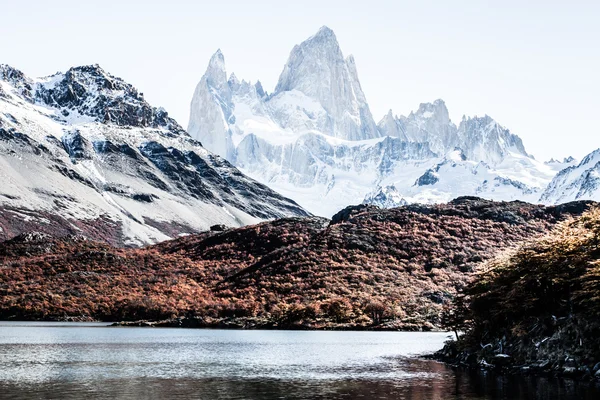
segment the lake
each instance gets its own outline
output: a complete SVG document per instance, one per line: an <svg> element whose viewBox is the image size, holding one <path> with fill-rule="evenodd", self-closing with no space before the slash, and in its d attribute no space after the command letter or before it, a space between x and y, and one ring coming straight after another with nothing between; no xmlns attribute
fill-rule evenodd
<svg viewBox="0 0 600 400"><path fill-rule="evenodd" d="M417 355L434 352L450 337L447 333L284 331L258 331L107 327L105 323L68 323L0 322L0 399L48 398L53 399L307 399L466 399L599 399L599 388L587 384L549 378L504 377L472 371L455 370L437 362L419 359Z"/></svg>

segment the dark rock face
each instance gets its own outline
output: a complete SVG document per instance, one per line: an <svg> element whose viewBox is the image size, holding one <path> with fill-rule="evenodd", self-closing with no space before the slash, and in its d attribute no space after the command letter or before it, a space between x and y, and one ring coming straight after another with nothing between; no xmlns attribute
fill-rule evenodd
<svg viewBox="0 0 600 400"><path fill-rule="evenodd" d="M439 181L438 177L433 170L429 169L420 177L419 177L415 183L416 186L422 186L433 185Z"/></svg>
<svg viewBox="0 0 600 400"><path fill-rule="evenodd" d="M63 137L63 142L65 149L73 161L85 159L92 159L93 149L92 144L77 131L74 132Z"/></svg>
<svg viewBox="0 0 600 400"><path fill-rule="evenodd" d="M331 219L331 224L337 224L343 222L348 221L352 215L367 211L377 210L379 208L373 205L365 204L361 204L359 205L349 206L345 208L334 215Z"/></svg>
<svg viewBox="0 0 600 400"><path fill-rule="evenodd" d="M91 65L72 68L64 74L61 80L51 87L41 86L35 94L37 99L51 106L64 110L67 115L74 111L80 114L96 118L98 122L115 124L121 126L166 128L176 134L183 134L184 132L174 120L169 117L166 111L152 107L146 102L142 94L129 84L107 73L97 65Z"/></svg>
<svg viewBox="0 0 600 400"><path fill-rule="evenodd" d="M185 191L196 198L217 203L217 199L210 189L205 184L202 176L186 168L187 164L183 162L184 158L182 153L176 149L167 149L162 144L155 142L148 142L139 151L151 161L154 165L174 182L180 189Z"/></svg>
<svg viewBox="0 0 600 400"><path fill-rule="evenodd" d="M0 64L0 79L8 82L19 91L22 96L30 100L32 95L32 91L33 89L31 80L26 77L21 71L4 64Z"/></svg>

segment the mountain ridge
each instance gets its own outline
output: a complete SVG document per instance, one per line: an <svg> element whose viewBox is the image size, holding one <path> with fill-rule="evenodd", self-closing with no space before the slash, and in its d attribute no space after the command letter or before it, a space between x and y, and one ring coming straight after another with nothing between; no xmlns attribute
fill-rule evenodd
<svg viewBox="0 0 600 400"><path fill-rule="evenodd" d="M359 80L353 56L344 57L333 31L323 26L317 33L293 48L281 74L274 92L266 96L258 94L255 86L247 82L245 91L237 79L222 90L231 92L231 97L213 95L220 90L200 83L192 101L190 119L190 133L211 148L212 141L218 143L214 148L248 175L297 201L314 214L328 217L348 204L360 204L378 187L394 186L400 197L408 202L445 202L462 195L482 196L490 199L538 202L544 190L559 170L568 165L559 162L543 163L536 160L527 152L521 139L487 115L480 117L464 117L457 125L451 121L445 102L439 99L429 103L421 103L418 109L407 116L395 116L391 110L375 125ZM417 191L413 183L430 170L439 169L444 162L447 166L432 185L417 185ZM446 161L457 148L463 153L466 159ZM212 101L205 109L199 105Z"/></svg>

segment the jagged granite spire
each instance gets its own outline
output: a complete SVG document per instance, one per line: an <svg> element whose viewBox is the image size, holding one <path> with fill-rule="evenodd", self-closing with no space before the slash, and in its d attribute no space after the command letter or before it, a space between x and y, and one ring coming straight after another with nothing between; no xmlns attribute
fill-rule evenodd
<svg viewBox="0 0 600 400"><path fill-rule="evenodd" d="M377 125L382 135L395 137L411 142L426 142L434 152L441 156L457 148L461 149L469 160L476 161L483 161L491 165L495 165L502 162L510 154L517 154L521 156L530 157L524 147L522 140L488 116L480 117L463 117L458 128L450 119L449 112L443 100L438 99L431 103L421 103L417 111L410 113L408 117L395 117L390 110Z"/></svg>
<svg viewBox="0 0 600 400"><path fill-rule="evenodd" d="M209 150L231 161L235 158L234 149L232 142L232 134L228 124L233 116L232 92L227 80L224 56L219 48L212 56L206 71L195 89L190 108L190 118L188 126L188 133L194 138L200 141Z"/></svg>
<svg viewBox="0 0 600 400"><path fill-rule="evenodd" d="M350 140L357 140L368 139L380 136L359 83L355 62L352 56L345 60L334 32L329 28L324 26L313 36L293 48L275 89L274 96L280 95L286 92L298 91L317 103L323 108L327 115L321 122L317 122L316 128L326 134L337 137Z"/></svg>
<svg viewBox="0 0 600 400"><path fill-rule="evenodd" d="M458 128L459 145L464 151L468 158L474 160L481 160L493 165L501 162L511 153L529 157L519 136L513 134L507 129L502 126L489 116L485 115L484 117L463 118Z"/></svg>

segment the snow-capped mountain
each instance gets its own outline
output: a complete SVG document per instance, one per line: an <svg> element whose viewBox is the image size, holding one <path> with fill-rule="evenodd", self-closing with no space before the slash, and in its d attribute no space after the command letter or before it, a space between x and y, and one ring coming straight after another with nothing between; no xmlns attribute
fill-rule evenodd
<svg viewBox="0 0 600 400"><path fill-rule="evenodd" d="M558 173L545 190L541 198L542 202L550 204L558 204L575 200L600 200L600 149L597 149L583 158L579 164L569 166ZM574 163L573 158L563 160L565 164ZM552 160L550 161L556 163L556 161Z"/></svg>
<svg viewBox="0 0 600 400"><path fill-rule="evenodd" d="M162 109L150 106L134 87L109 74L96 65L79 67L41 79L30 79L18 70L5 65L0 66L0 236L9 237L28 230L48 231L52 233L78 233L104 239L116 244L139 244L155 242L186 233L204 230L215 224L237 226L275 217L307 214L300 206L261 184L245 176L225 160L209 152Z"/></svg>
<svg viewBox="0 0 600 400"><path fill-rule="evenodd" d="M270 103L274 105L274 111L283 128L312 129L337 138L349 140L362 140L375 138L381 136L375 124L359 82L355 61L352 55L345 59L333 31L327 27L322 27L316 34L299 45L294 47L281 74ZM312 104L307 109L300 110L302 104ZM299 118L303 125L298 126Z"/></svg>
<svg viewBox="0 0 600 400"><path fill-rule="evenodd" d="M428 143L431 149L438 154L444 154L456 148L460 148L468 159L485 162L493 165L501 162L506 158L515 155L529 157L520 138L500 125L489 116L468 118L464 116L458 127L450 120L448 109L444 101L439 99L431 103L422 103L416 112L411 112L408 117L395 117L391 111L379 122L378 126L381 133L386 136L398 137L405 141Z"/></svg>
<svg viewBox="0 0 600 400"><path fill-rule="evenodd" d="M390 185L384 187L378 186L371 192L366 195L363 201L363 204L369 204L377 206L381 208L390 208L402 206L409 204L404 198L394 185Z"/></svg>
<svg viewBox="0 0 600 400"><path fill-rule="evenodd" d="M441 100L421 104L418 109L407 116L395 116L391 110L376 126L359 82L356 64L352 56L345 59L332 29L323 27L313 36L293 48L273 93L267 94L260 83L240 82L234 73L227 79L224 56L219 50L213 57L206 72L197 87L191 104L189 130L190 135L205 144L207 148L225 157L247 174L296 201L312 213L329 216L349 204L356 204L364 201L392 205L395 201L445 202L462 195L476 195L497 200L524 200L537 202L543 190L562 167L560 163L541 163L527 153L521 139L489 117L463 117L458 126L451 121L446 104Z"/></svg>

